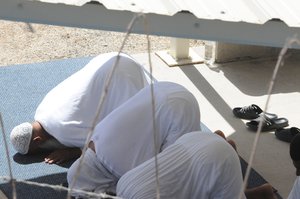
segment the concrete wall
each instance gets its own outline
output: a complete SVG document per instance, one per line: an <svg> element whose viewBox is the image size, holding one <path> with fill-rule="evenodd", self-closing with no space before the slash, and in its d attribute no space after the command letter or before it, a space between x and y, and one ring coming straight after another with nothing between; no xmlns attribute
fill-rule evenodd
<svg viewBox="0 0 300 199"><path fill-rule="evenodd" d="M260 58L267 57L273 57L278 56L279 53L281 49L280 48L266 47L262 46L246 45L241 45L228 43L212 42L209 41L207 45L205 46L206 50L204 51L206 51L205 55L206 59L212 59L217 63L221 63L235 61L250 59Z"/></svg>

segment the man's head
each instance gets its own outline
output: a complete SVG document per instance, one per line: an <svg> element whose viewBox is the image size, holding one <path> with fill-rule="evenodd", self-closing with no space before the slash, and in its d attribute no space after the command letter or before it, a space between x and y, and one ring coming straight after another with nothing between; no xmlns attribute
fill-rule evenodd
<svg viewBox="0 0 300 199"><path fill-rule="evenodd" d="M38 122L34 121L36 122L30 123L26 122L19 125L15 127L12 131L10 135L10 139L12 144L16 151L20 153L21 154L25 154L32 153L36 152L39 147L48 140L49 140L49 136Z"/></svg>
<svg viewBox="0 0 300 199"><path fill-rule="evenodd" d="M13 129L10 135L10 139L12 144L16 151L20 153L21 154L27 154L29 150L30 143L31 143L33 128L32 124L31 124L27 122L25 123L23 123L13 128Z"/></svg>
<svg viewBox="0 0 300 199"><path fill-rule="evenodd" d="M293 161L293 163L296 169L296 175L299 176L300 176L300 134L297 134L292 140L290 144L290 154L291 158Z"/></svg>

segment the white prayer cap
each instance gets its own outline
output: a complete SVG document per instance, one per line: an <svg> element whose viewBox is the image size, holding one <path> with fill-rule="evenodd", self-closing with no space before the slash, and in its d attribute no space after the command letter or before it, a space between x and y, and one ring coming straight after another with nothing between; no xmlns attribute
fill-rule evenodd
<svg viewBox="0 0 300 199"><path fill-rule="evenodd" d="M28 153L30 142L31 142L32 132L33 127L32 126L30 123L26 122L27 123L23 123L15 127L14 128L11 133L10 135L10 139L12 144L16 151L20 153L20 154L24 154Z"/></svg>

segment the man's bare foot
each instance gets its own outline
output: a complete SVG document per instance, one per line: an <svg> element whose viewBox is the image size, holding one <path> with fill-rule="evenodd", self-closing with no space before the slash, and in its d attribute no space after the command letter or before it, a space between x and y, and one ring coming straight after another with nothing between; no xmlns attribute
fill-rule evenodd
<svg viewBox="0 0 300 199"><path fill-rule="evenodd" d="M237 150L237 149L236 145L234 141L230 139L227 139L227 141L235 150L236 152Z"/></svg>
<svg viewBox="0 0 300 199"><path fill-rule="evenodd" d="M217 134L222 137L226 140L225 134L220 130L217 130L213 133Z"/></svg>
<svg viewBox="0 0 300 199"><path fill-rule="evenodd" d="M254 188L248 189L245 192L246 198L249 199L277 199L277 198L274 193L273 187L269 184L267 183L260 186Z"/></svg>
<svg viewBox="0 0 300 199"><path fill-rule="evenodd" d="M78 158L80 157L81 153L81 149L77 148L63 148L65 149L60 149L56 150L51 153L45 158L45 162L49 164L61 164L73 159Z"/></svg>
<svg viewBox="0 0 300 199"><path fill-rule="evenodd" d="M213 133L217 134L226 140L235 150L236 152L237 150L237 149L236 145L234 141L230 139L227 139L224 133L220 130L217 130Z"/></svg>

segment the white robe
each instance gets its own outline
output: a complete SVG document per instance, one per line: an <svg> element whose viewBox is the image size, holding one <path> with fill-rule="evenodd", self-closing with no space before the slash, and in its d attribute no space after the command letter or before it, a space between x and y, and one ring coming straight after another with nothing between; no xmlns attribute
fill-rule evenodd
<svg viewBox="0 0 300 199"><path fill-rule="evenodd" d="M300 199L300 177L298 176L295 181L292 189L288 197L288 199Z"/></svg>
<svg viewBox="0 0 300 199"><path fill-rule="evenodd" d="M73 185L73 190L70 194L74 197L80 197L86 198L86 194L79 193L75 190L81 190L98 193L111 192L115 192L118 179L113 175L104 167L102 163L98 161L95 152L88 148L84 156L80 157L83 158L82 163L79 174L75 183L75 185L73 181L77 171L80 162L80 158L75 161L68 170L67 177L68 182L69 186Z"/></svg>
<svg viewBox="0 0 300 199"><path fill-rule="evenodd" d="M40 123L46 131L64 145L70 147L83 147L88 133L94 121L101 96L104 90L106 79L117 59L117 53L102 54L94 58L83 68L59 84L48 93L38 107L34 119ZM135 94L147 84L141 65L127 55L121 54L118 64L116 68L109 87L108 92L101 110L100 115L96 123L100 121L113 110Z"/></svg>
<svg viewBox="0 0 300 199"><path fill-rule="evenodd" d="M98 158L107 169L117 177L121 176L126 172L147 160L153 157L155 153L152 112L151 86L147 86L138 93L112 112L96 126L94 134L91 139L94 141L96 153ZM157 151L160 152L165 148L173 143L183 134L200 129L200 114L198 102L192 94L185 88L178 84L170 82L158 82L154 84L155 108L154 112L158 145Z"/></svg>
<svg viewBox="0 0 300 199"><path fill-rule="evenodd" d="M239 159L237 154L232 147L224 139L217 135L212 133L192 132L182 136L174 144L167 148L157 156L158 160L159 176L160 198L165 199L181 199L185 198L192 199L238 199L243 184L242 173ZM124 174L117 183L117 196L127 199L151 199L156 198L155 162L153 158Z"/></svg>

